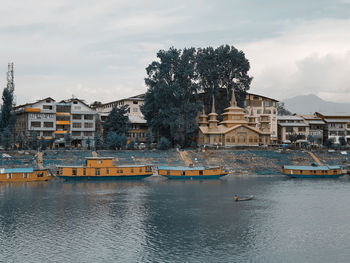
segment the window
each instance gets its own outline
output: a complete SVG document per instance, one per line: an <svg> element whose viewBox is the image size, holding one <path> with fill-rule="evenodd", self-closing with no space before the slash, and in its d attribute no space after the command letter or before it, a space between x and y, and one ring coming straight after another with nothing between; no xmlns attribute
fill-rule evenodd
<svg viewBox="0 0 350 263"><path fill-rule="evenodd" d="M133 173L134 173L134 169L132 167L130 172Z"/></svg>
<svg viewBox="0 0 350 263"><path fill-rule="evenodd" d="M181 174L183 176L185 176L186 175L185 171L182 171Z"/></svg>
<svg viewBox="0 0 350 263"><path fill-rule="evenodd" d="M23 173L23 177L24 179L28 178L28 173Z"/></svg>
<svg viewBox="0 0 350 263"><path fill-rule="evenodd" d="M139 173L142 173L142 167L139 168Z"/></svg>
<svg viewBox="0 0 350 263"><path fill-rule="evenodd" d="M77 137L81 136L81 132L79 131L72 131L72 136Z"/></svg>
<svg viewBox="0 0 350 263"><path fill-rule="evenodd" d="M79 106L74 106L74 108L73 106L74 110L81 110L81 107Z"/></svg>
<svg viewBox="0 0 350 263"><path fill-rule="evenodd" d="M93 128L93 123L89 123L85 122L84 124L84 128Z"/></svg>
<svg viewBox="0 0 350 263"><path fill-rule="evenodd" d="M43 172L39 172L38 174L37 172L37 177L39 178L44 176L44 173Z"/></svg>
<svg viewBox="0 0 350 263"><path fill-rule="evenodd" d="M85 131L84 134L84 136L93 136L93 133L90 131Z"/></svg>
<svg viewBox="0 0 350 263"><path fill-rule="evenodd" d="M53 122L44 122L44 127L47 128L52 128L53 126Z"/></svg>
<svg viewBox="0 0 350 263"><path fill-rule="evenodd" d="M307 129L304 127L299 127L298 130L299 132L303 132Z"/></svg>
<svg viewBox="0 0 350 263"><path fill-rule="evenodd" d="M52 136L52 132L50 131L43 131L43 136L46 137Z"/></svg>
<svg viewBox="0 0 350 263"><path fill-rule="evenodd" d="M170 175L170 170L167 170L167 175Z"/></svg>
<svg viewBox="0 0 350 263"><path fill-rule="evenodd" d="M77 175L77 169L76 168L72 168L72 175L75 176Z"/></svg>
<svg viewBox="0 0 350 263"><path fill-rule="evenodd" d="M96 168L95 171L95 175L98 176L100 175L100 168Z"/></svg>
<svg viewBox="0 0 350 263"><path fill-rule="evenodd" d="M87 120L93 120L93 115L91 114L87 114L89 115L84 115L84 119Z"/></svg>
<svg viewBox="0 0 350 263"><path fill-rule="evenodd" d="M72 125L73 128L82 128L82 124L79 122L73 122Z"/></svg>
<svg viewBox="0 0 350 263"><path fill-rule="evenodd" d="M72 116L73 120L78 120L82 119L82 115L80 114L73 114Z"/></svg>
<svg viewBox="0 0 350 263"><path fill-rule="evenodd" d="M12 179L12 174L8 173L7 175L7 179Z"/></svg>
<svg viewBox="0 0 350 263"><path fill-rule="evenodd" d="M52 101L49 99L48 99L44 102L49 103Z"/></svg>
<svg viewBox="0 0 350 263"><path fill-rule="evenodd" d="M83 168L83 175L86 176L86 168Z"/></svg>
<svg viewBox="0 0 350 263"><path fill-rule="evenodd" d="M133 112L138 112L138 109L137 108L133 108Z"/></svg>
<svg viewBox="0 0 350 263"><path fill-rule="evenodd" d="M52 105L43 105L43 109L52 110Z"/></svg>
<svg viewBox="0 0 350 263"><path fill-rule="evenodd" d="M40 128L41 126L41 122L31 122L31 127Z"/></svg>
<svg viewBox="0 0 350 263"><path fill-rule="evenodd" d="M138 104L138 101L133 101L133 104Z"/></svg>
<svg viewBox="0 0 350 263"><path fill-rule="evenodd" d="M109 168L106 168L106 174L109 175Z"/></svg>
<svg viewBox="0 0 350 263"><path fill-rule="evenodd" d="M199 175L203 175L203 171L201 169L199 172Z"/></svg>

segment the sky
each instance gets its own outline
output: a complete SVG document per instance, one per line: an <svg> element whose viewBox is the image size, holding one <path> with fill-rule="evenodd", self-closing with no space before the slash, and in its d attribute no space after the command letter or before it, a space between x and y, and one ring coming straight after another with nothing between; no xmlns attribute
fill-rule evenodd
<svg viewBox="0 0 350 263"><path fill-rule="evenodd" d="M194 47L220 46L226 44L231 45L244 52L251 65L249 75L253 77L250 92L259 94L280 100L298 95L315 94L326 100L333 101L346 102L350 100L350 0L215 0L179 0L175 1L157 0L150 1L144 0L89 0L79 1L60 0L54 1L32 0L2 0L0 11L0 85L6 86L7 62L14 62L15 70L15 91L17 104L35 101L49 96L57 100L70 98L73 96L84 99L89 103L96 101L108 102L135 95L145 92L147 88L143 82L146 75L145 68L156 59L156 54L160 49Z"/></svg>

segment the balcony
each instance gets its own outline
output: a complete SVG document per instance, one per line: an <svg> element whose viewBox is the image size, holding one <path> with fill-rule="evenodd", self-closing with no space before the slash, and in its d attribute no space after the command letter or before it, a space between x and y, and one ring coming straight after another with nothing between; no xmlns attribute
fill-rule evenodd
<svg viewBox="0 0 350 263"><path fill-rule="evenodd" d="M64 120L57 120L56 123L56 125L70 125L70 121Z"/></svg>
<svg viewBox="0 0 350 263"><path fill-rule="evenodd" d="M25 111L31 113L40 113L41 111L41 109L39 108L26 108Z"/></svg>

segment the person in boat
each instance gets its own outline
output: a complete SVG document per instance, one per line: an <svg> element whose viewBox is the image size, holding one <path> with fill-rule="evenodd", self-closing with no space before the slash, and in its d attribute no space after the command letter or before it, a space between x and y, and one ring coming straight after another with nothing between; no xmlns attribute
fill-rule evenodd
<svg viewBox="0 0 350 263"><path fill-rule="evenodd" d="M238 196L236 195L234 195L234 199L233 197L234 201L238 201Z"/></svg>

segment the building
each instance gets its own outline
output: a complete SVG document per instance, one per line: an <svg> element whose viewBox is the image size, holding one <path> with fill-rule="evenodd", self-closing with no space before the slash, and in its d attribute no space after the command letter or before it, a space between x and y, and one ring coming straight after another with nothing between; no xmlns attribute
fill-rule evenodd
<svg viewBox="0 0 350 263"><path fill-rule="evenodd" d="M335 143L338 144L340 143L340 139L342 136L345 140L347 144L350 144L350 114L330 113L323 113L317 112L314 114L325 122L324 134L323 135L324 142L328 139L332 140L334 144Z"/></svg>
<svg viewBox="0 0 350 263"><path fill-rule="evenodd" d="M298 115L303 118L305 123L309 124L309 133L308 138L307 136L308 141L312 144L323 145L324 143L324 135L325 123L321 118L314 114L309 114L311 115ZM309 136L312 136L311 139Z"/></svg>
<svg viewBox="0 0 350 263"><path fill-rule="evenodd" d="M278 131L277 126L277 105L278 101L274 99L259 95L250 93L247 93L246 98L244 103L245 109L251 115L256 116L257 124L257 128L265 129L263 126L269 123L269 128L268 128L271 133L271 140L270 138L272 144L277 143L278 138L277 131Z"/></svg>
<svg viewBox="0 0 350 263"><path fill-rule="evenodd" d="M279 116L277 117L278 125L278 139L279 143L292 143L293 141L293 137L291 136L297 136L297 140L295 142L299 143L306 142L307 142L307 138L309 134L309 124L300 116L295 115L291 116Z"/></svg>
<svg viewBox="0 0 350 263"><path fill-rule="evenodd" d="M130 128L127 134L128 140L138 140L144 142L146 137L147 129L147 123L141 111L140 107L144 104L144 100L145 94L142 94L135 96L115 101L103 104L97 106L96 109L102 122L104 121L115 106L120 107L124 105L127 105L129 109L127 114L129 118ZM102 130L100 134L103 134Z"/></svg>
<svg viewBox="0 0 350 263"><path fill-rule="evenodd" d="M213 97L211 114L205 115L204 109L199 118L199 126L197 142L198 144L209 145L216 145L235 146L242 145L246 146L261 145L266 145L270 144L271 134L269 128L270 126L269 119L266 114L261 113L260 119L264 120L258 128L257 117L251 114L248 117L243 108L238 107L236 101L234 92L233 91L230 106L225 109L222 115L223 120L219 123L217 119L218 114L215 111L215 103Z"/></svg>
<svg viewBox="0 0 350 263"><path fill-rule="evenodd" d="M35 134L40 139L53 140L56 145L61 145L65 143L64 137L68 132L71 136L72 146L81 146L85 147L94 145L94 138L96 115L96 111L91 108L81 100L75 98L58 102L49 97L38 101L18 106L14 108L16 113L15 136L22 134L27 140L32 138Z"/></svg>

